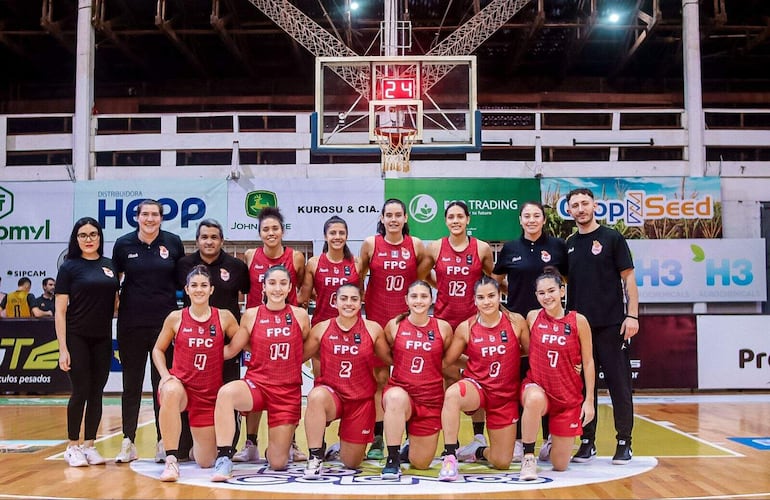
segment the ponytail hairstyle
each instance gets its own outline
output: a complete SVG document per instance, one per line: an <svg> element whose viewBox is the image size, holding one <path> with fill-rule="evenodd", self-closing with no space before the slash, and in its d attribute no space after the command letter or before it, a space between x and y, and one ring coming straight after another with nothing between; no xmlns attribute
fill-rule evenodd
<svg viewBox="0 0 770 500"><path fill-rule="evenodd" d="M266 306L267 302L267 298L266 293L264 288L264 284L270 276L276 272L281 272L285 273L289 280L290 286L292 286L291 279L291 275L288 270L285 266L281 264L271 266L264 274L263 279L262 301Z"/></svg>
<svg viewBox="0 0 770 500"><path fill-rule="evenodd" d="M384 216L386 206L390 204L396 204L400 205L406 215L408 209L402 200L395 198L390 198L385 201L381 210L381 216ZM385 236L386 232L386 229L380 218L377 224L377 233L381 235L381 236ZM403 236L409 235L409 231L408 222L405 222L401 232Z"/></svg>
<svg viewBox="0 0 770 500"><path fill-rule="evenodd" d="M485 274L474 284L474 295L478 288L482 286L490 284L494 286L499 296L500 292L500 284L493 278ZM507 312L502 303L500 300L499 308L501 312Z"/></svg>
<svg viewBox="0 0 770 500"><path fill-rule="evenodd" d="M324 224L323 231L325 237L329 227L333 224L342 224L347 232L348 230L348 226L345 220L338 216L334 215L327 220ZM343 249L343 256L345 260L350 260L354 258L352 253L346 243ZM328 242L324 241L322 252L325 253L329 250Z"/></svg>
<svg viewBox="0 0 770 500"><path fill-rule="evenodd" d="M259 230L261 230L261 226L264 220L270 218L277 219L283 229L284 221L283 216L280 211L277 207L269 207L269 206L261 209L257 217Z"/></svg>
<svg viewBox="0 0 770 500"><path fill-rule="evenodd" d="M208 281L211 285L211 279L208 267L204 265L200 264L193 267L186 277L186 285L190 285L189 284L191 280L194 276L204 276Z"/></svg>
<svg viewBox="0 0 770 500"><path fill-rule="evenodd" d="M430 284L424 280L418 279L411 283L408 287L406 296L408 297L408 293L414 288L418 286L422 286L428 289L428 290L431 295L431 302L432 300L432 288ZM410 313L409 309L405 312L400 314L395 318L397 324L404 320Z"/></svg>
<svg viewBox="0 0 770 500"><path fill-rule="evenodd" d="M549 265L544 267L542 272L536 279L534 283L536 289L537 288L537 284L541 281L545 279L553 279L559 287L564 286L564 281L561 274L557 268L553 265Z"/></svg>

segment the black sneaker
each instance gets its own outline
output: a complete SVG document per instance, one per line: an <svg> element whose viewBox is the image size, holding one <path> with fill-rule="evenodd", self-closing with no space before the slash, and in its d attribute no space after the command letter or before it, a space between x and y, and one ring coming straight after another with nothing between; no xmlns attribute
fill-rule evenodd
<svg viewBox="0 0 770 500"><path fill-rule="evenodd" d="M407 440L400 450L399 455L400 462L405 464L409 464L409 441Z"/></svg>
<svg viewBox="0 0 770 500"><path fill-rule="evenodd" d="M596 454L596 449L595 445L593 441L589 439L582 439L581 444L576 454L572 457L571 461L577 463L586 463L591 461L595 458Z"/></svg>
<svg viewBox="0 0 770 500"><path fill-rule="evenodd" d="M624 465L630 462L632 458L632 454L631 445L630 441L624 440L618 440L616 451L614 455L612 460L612 464L619 465Z"/></svg>

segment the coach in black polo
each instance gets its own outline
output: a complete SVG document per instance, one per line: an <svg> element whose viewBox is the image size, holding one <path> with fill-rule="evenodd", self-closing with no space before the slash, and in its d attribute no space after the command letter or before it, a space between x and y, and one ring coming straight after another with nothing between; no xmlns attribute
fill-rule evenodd
<svg viewBox="0 0 770 500"><path fill-rule="evenodd" d="M176 293L177 289L176 262L184 256L184 248L178 235L160 229L163 212L162 204L154 200L144 200L137 207L137 230L122 236L114 243L112 260L117 271L123 278L120 292L117 329L120 358L123 370L122 416L124 439L121 446L121 451L116 458L116 463L126 463L136 459L135 438L146 364L166 316L177 307ZM158 419L157 391L160 377L154 365L150 362L157 436L158 440L158 451L163 454Z"/></svg>

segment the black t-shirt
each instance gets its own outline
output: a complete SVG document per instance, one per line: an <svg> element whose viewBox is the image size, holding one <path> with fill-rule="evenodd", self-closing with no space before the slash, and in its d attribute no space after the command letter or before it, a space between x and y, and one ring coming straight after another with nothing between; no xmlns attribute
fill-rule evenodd
<svg viewBox="0 0 770 500"><path fill-rule="evenodd" d="M138 239L138 230L122 236L116 240L113 250L113 261L117 272L125 274L121 288L118 321L118 325L126 327L161 327L167 315L177 308L176 295L177 286L176 273L176 263L184 254L184 248L178 235L162 230L152 243L147 244Z"/></svg>
<svg viewBox="0 0 770 500"><path fill-rule="evenodd" d="M508 287L507 308L526 317L527 313L531 310L541 308L535 295L535 280L542 273L545 266L555 266L562 275L566 276L568 271L566 247L564 240L544 234L534 242L522 236L518 239L506 242L499 254L493 273L500 275L507 275Z"/></svg>
<svg viewBox="0 0 770 500"><path fill-rule="evenodd" d="M214 287L214 291L210 299L210 306L229 310L235 317L240 322L240 306L238 302L238 292L248 295L250 284L248 268L244 262L224 252L220 252L219 257L209 265L200 258L200 251L194 253L187 255L177 262L177 285L180 289L184 288L187 275L194 266L202 264L206 265L211 276L211 282ZM189 296L185 293L183 298L185 306L190 306Z"/></svg>
<svg viewBox="0 0 770 500"><path fill-rule="evenodd" d="M625 238L618 231L601 225L598 229L586 234L575 233L567 238L567 248L570 273L568 283L567 307L585 315L592 327L602 327L622 323L624 319L624 295L620 272L629 269L633 269L633 260Z"/></svg>
<svg viewBox="0 0 770 500"><path fill-rule="evenodd" d="M56 280L57 294L70 296L66 314L67 335L76 335L86 337L100 338L111 337L115 302L115 294L119 287L118 274L111 260L105 257L94 260L87 260L80 257L66 259L59 268Z"/></svg>
<svg viewBox="0 0 770 500"><path fill-rule="evenodd" d="M35 307L39 308L42 312L51 311L53 314L55 311L55 297L47 298L42 295L35 299L31 307Z"/></svg>

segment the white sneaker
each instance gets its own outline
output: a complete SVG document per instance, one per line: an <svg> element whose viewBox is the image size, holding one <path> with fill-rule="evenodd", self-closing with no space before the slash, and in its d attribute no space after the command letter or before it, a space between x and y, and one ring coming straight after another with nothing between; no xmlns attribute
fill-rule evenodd
<svg viewBox="0 0 770 500"><path fill-rule="evenodd" d="M336 442L329 447L326 452L324 457L324 461L331 462L335 461L339 461L340 457L340 443Z"/></svg>
<svg viewBox="0 0 770 500"><path fill-rule="evenodd" d="M257 462L259 458L259 453L258 446L250 440L246 440L244 447L241 451L235 454L232 459L233 462Z"/></svg>
<svg viewBox="0 0 770 500"><path fill-rule="evenodd" d="M96 448L92 446L93 447L83 447L82 451L89 465L98 465L105 464L106 460L99 452Z"/></svg>
<svg viewBox="0 0 770 500"><path fill-rule="evenodd" d="M307 461L306 466L304 470L304 479L319 479L322 477L322 473L323 463L321 459L316 457L310 457Z"/></svg>
<svg viewBox="0 0 770 500"><path fill-rule="evenodd" d="M137 459L138 457L135 444L128 438L124 438L121 445L121 449L115 460L116 463L128 463Z"/></svg>
<svg viewBox="0 0 770 500"><path fill-rule="evenodd" d="M165 460L165 467L164 471L160 475L159 479L164 482L176 482L179 478L179 468L177 459L173 456L168 456Z"/></svg>
<svg viewBox="0 0 770 500"><path fill-rule="evenodd" d="M289 459L290 462L302 462L308 460L308 455L303 452L299 447L296 442L297 441L292 441L292 444L290 448Z"/></svg>
<svg viewBox="0 0 770 500"><path fill-rule="evenodd" d="M523 457L520 473L519 476L519 480L525 481L529 481L538 479L537 468L537 460L533 454L528 454Z"/></svg>
<svg viewBox="0 0 770 500"><path fill-rule="evenodd" d="M166 460L166 454L164 445L162 441L159 441L156 445L156 452L155 459L154 459L156 463L164 463Z"/></svg>
<svg viewBox="0 0 770 500"><path fill-rule="evenodd" d="M484 435L480 434L476 434L470 444L458 450L456 456L459 462L477 462L476 451L481 447L487 447L487 442Z"/></svg>
<svg viewBox="0 0 770 500"><path fill-rule="evenodd" d="M512 462L517 463L523 462L522 461L524 454L523 444L521 440L516 440L515 442Z"/></svg>
<svg viewBox="0 0 770 500"><path fill-rule="evenodd" d="M550 434L548 440L544 441L539 452L538 460L542 462L550 462L550 454L552 446L552 440Z"/></svg>
<svg viewBox="0 0 770 500"><path fill-rule="evenodd" d="M64 458L71 467L81 467L88 466L89 464L87 459L83 452L82 447L77 445L69 445L64 454Z"/></svg>

